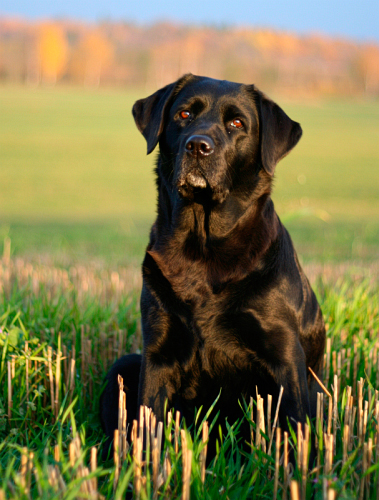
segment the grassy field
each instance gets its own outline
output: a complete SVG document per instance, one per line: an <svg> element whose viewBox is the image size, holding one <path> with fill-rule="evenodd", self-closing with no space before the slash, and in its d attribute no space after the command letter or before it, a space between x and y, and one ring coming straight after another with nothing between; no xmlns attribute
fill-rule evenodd
<svg viewBox="0 0 379 500"><path fill-rule="evenodd" d="M137 91L61 89L34 89L1 87L0 92L0 181L3 190L0 199L0 242L7 233L11 237L13 253L20 255L48 253L78 259L90 256L105 258L111 262L124 263L140 259L147 240L148 230L155 213L155 192L153 174L154 154L148 157L144 140L135 127L131 114L133 100L150 93L143 89ZM273 197L278 211L289 228L301 256L306 260L375 260L379 254L379 140L379 102L309 101L305 103L287 102L277 98L289 115L302 124L304 135L298 146L278 167Z"/></svg>
<svg viewBox="0 0 379 500"><path fill-rule="evenodd" d="M324 394L325 421L310 422L310 440L317 438L317 463L308 469L309 441L299 434L289 435L289 447L293 446L296 466L285 467L283 433L268 452L271 422L259 433L254 422L251 454L241 449L237 425L231 426L226 436L220 437L218 455L202 477L202 414L195 432L180 434L176 451L174 428L166 426L163 433L163 452L140 467L141 457L135 444L128 455L95 460L104 439L98 416L99 398L105 373L113 361L123 353L141 350L139 299L141 279L138 269L155 211L154 156L146 157L146 144L134 126L130 110L135 99L147 95L149 91L1 88L0 93L0 372L0 499L44 499L125 498L126 490L140 488L140 499L187 498L230 500L296 498L291 488L299 487L301 500L352 498L379 500L379 172L379 103L330 101L287 102L277 99L291 117L303 124L304 136L296 149L278 166L273 197L279 213L289 229L319 299L327 326L329 343L325 358L325 385L331 396ZM212 414L207 418L213 433L219 430Z"/></svg>
<svg viewBox="0 0 379 500"><path fill-rule="evenodd" d="M286 467L283 456L285 435L281 434L278 441L272 427L272 420L266 418L261 433L257 433L257 422L251 424L254 438L250 452L243 451L235 423L219 441L219 452L202 477L202 412L196 429L182 435L176 452L174 428L165 426L162 439L164 451L153 455L140 469L141 457L134 444L130 454L103 461L99 458L104 437L98 418L99 399L104 375L112 362L126 351L138 351L141 347L138 302L141 275L133 269L120 268L111 271L95 266L72 266L68 269L30 264L17 259L0 263L0 498L32 499L124 498L127 489L140 489L140 499L175 498L185 498L187 483L192 499L290 499L290 485L300 488L302 499L362 498L377 500L379 480L379 307L378 268L375 279L341 272L318 278L314 285L327 322L330 342L325 358L325 384L331 395L330 403L324 393L325 419L309 423L310 439L295 432L289 439L289 447L294 449L296 468ZM317 436L317 462L308 469L309 443ZM218 433L218 426L212 413L208 418L210 432ZM273 446L269 453L270 430L273 434ZM183 476L184 463L188 473ZM193 454L188 459L188 448Z"/></svg>

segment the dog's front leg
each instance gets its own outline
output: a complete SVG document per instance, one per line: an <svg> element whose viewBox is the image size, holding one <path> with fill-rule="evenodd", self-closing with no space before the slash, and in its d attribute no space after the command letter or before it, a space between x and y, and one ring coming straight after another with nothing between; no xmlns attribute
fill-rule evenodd
<svg viewBox="0 0 379 500"><path fill-rule="evenodd" d="M152 409L156 416L158 421L164 421L164 407L167 400L168 408L170 408L172 402L172 398L175 390L172 383L173 377L174 376L172 368L167 366L159 366L148 359L148 355L144 355L143 358L140 377L139 392L139 405L143 405Z"/></svg>
<svg viewBox="0 0 379 500"><path fill-rule="evenodd" d="M279 372L277 380L278 386L283 386L283 395L279 414L282 427L288 430L287 419L292 427L296 428L298 422L305 425L307 416L310 416L310 408L307 381L306 374L305 363L301 363L299 365L294 364L283 366L278 370Z"/></svg>
<svg viewBox="0 0 379 500"><path fill-rule="evenodd" d="M279 372L279 376L277 381L279 386L283 386L283 395L279 413L279 417L281 428L288 431L290 425L296 434L298 423L300 423L304 435L307 418L311 419L310 405L307 381L305 361L300 361L296 358L296 362L282 366ZM314 440L311 436L311 450L309 460L309 467L312 467L315 456ZM290 459L294 464L294 455L292 450L290 455Z"/></svg>

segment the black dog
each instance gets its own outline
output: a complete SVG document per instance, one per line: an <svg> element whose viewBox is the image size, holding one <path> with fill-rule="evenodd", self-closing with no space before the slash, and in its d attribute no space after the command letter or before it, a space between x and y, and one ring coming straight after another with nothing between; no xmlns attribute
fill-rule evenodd
<svg viewBox="0 0 379 500"><path fill-rule="evenodd" d="M254 86L215 80L189 74L134 104L133 113L138 128L146 139L148 154L159 144L160 151L157 164L158 211L143 264L143 285L141 304L144 347L142 356L125 356L114 365L107 376L108 384L102 399L102 419L106 434L112 439L117 423L117 373L123 375L127 393L128 417L135 418L137 405L136 388L138 379L138 404L151 407L159 419L163 421L165 400L186 418L187 424L193 420L196 408L209 407L220 393L215 411L220 411L219 424L227 418L230 423L243 416L239 400L260 394L266 400L271 393L274 405L282 385L284 390L279 416L281 428L287 428L287 421L303 423L316 412L316 395L320 388L308 371L309 366L321 377L325 332L321 311L311 287L300 266L289 235L276 214L270 195L275 166L298 142L302 134L301 126L289 118L279 106L270 100ZM249 440L249 427L247 421L241 432Z"/></svg>

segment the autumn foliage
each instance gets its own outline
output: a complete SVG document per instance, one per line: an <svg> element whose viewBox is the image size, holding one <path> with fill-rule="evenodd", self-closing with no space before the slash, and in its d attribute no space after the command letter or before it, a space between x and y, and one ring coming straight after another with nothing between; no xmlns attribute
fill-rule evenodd
<svg viewBox="0 0 379 500"><path fill-rule="evenodd" d="M302 95L333 94L379 96L379 45L374 43L359 43L351 40L332 38L317 34L302 36L291 33L250 28L228 28L194 27L163 23L143 27L131 24L110 22L93 25L66 21L37 23L0 18L0 82L19 82L37 85L53 85L57 83L76 84L90 86L108 85L141 86L155 88L174 80L179 76L187 72L249 83L256 83L267 90Z"/></svg>
<svg viewBox="0 0 379 500"><path fill-rule="evenodd" d="M38 44L38 49L39 61L41 69L41 77L44 82L55 84L57 80L61 77L64 71L68 53L68 45L65 32L59 25L53 24L45 24L40 26L37 34Z"/></svg>

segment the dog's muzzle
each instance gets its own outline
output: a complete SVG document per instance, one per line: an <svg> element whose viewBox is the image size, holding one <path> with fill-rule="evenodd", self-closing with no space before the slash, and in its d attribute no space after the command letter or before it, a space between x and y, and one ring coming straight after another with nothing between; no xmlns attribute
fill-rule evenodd
<svg viewBox="0 0 379 500"><path fill-rule="evenodd" d="M187 140L185 144L185 153L186 158L184 163L185 165L184 170L180 176L177 185L180 196L192 198L195 192L197 191L206 189L209 185L201 167L202 161L214 153L215 146L213 141L209 136L203 135L192 135Z"/></svg>
<svg viewBox="0 0 379 500"><path fill-rule="evenodd" d="M207 188L208 184L203 174L196 168L192 168L186 172L178 179L177 186L180 195L185 198L193 198L195 191L203 190Z"/></svg>

